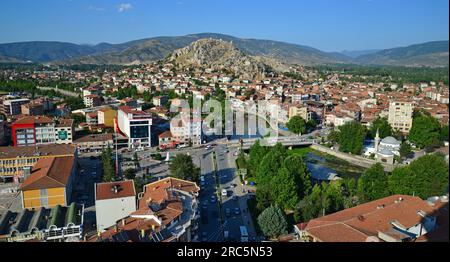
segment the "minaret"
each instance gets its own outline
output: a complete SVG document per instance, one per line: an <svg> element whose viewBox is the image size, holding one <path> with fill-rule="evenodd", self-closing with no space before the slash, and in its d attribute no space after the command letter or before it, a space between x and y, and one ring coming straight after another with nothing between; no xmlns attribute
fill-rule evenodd
<svg viewBox="0 0 450 262"><path fill-rule="evenodd" d="M377 129L377 131L374 143L375 143L375 153L377 153L379 148L380 138L379 133L379 129Z"/></svg>

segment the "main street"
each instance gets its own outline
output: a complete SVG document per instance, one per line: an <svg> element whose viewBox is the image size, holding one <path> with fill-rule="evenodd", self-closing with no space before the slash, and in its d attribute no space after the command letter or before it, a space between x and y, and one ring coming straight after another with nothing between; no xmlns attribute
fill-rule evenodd
<svg viewBox="0 0 450 262"><path fill-rule="evenodd" d="M228 233L228 238L234 241L240 241L240 226L246 226L248 231L250 240L256 239L256 232L255 232L251 217L248 211L247 200L249 196L248 193L248 189L242 186L236 172L235 159L234 155L236 154L237 149L230 150L226 145L219 145L215 148L217 168L217 173L219 184L219 193L221 196L221 209L224 226L223 231ZM224 188L227 192L227 196L222 196L221 192Z"/></svg>

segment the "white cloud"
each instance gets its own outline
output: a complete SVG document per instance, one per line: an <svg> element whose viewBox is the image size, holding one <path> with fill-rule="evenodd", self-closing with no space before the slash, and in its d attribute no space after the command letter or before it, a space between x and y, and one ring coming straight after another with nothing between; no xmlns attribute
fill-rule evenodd
<svg viewBox="0 0 450 262"><path fill-rule="evenodd" d="M124 12L132 9L133 8L131 4L129 3L123 3L119 5L118 8L118 12Z"/></svg>

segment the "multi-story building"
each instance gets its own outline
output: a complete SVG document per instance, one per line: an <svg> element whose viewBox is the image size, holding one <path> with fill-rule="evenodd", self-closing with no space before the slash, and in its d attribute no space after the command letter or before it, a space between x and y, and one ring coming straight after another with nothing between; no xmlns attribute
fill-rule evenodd
<svg viewBox="0 0 450 262"><path fill-rule="evenodd" d="M98 113L99 112L96 111L92 112L86 113L86 123L90 126L94 126L98 125Z"/></svg>
<svg viewBox="0 0 450 262"><path fill-rule="evenodd" d="M307 107L305 107L297 105L293 105L289 107L289 119L290 119L295 116L299 116L305 120L305 121L309 121L310 120L310 116L308 112Z"/></svg>
<svg viewBox="0 0 450 262"><path fill-rule="evenodd" d="M126 106L121 106L118 111L118 116L117 123L118 131L123 134L129 138L129 148L138 149L142 149L151 146L151 133L152 119L151 115L143 111Z"/></svg>
<svg viewBox="0 0 450 262"><path fill-rule="evenodd" d="M55 121L55 143L58 144L69 144L73 143L73 138L74 124L74 120L72 119L60 119Z"/></svg>
<svg viewBox="0 0 450 262"><path fill-rule="evenodd" d="M156 96L158 97L154 97L152 101L154 106L161 107L159 106L164 106L168 101L168 97L166 96Z"/></svg>
<svg viewBox="0 0 450 262"><path fill-rule="evenodd" d="M12 133L14 144L14 146L28 146L32 145L57 144L68 144L72 143L73 121L72 119L66 119L54 120L45 116L27 116L19 119L12 124Z"/></svg>
<svg viewBox="0 0 450 262"><path fill-rule="evenodd" d="M198 193L200 189L195 183L169 177L144 186L144 192L139 194L138 209L108 228L102 233L89 240L100 242L104 241L111 242L188 242L197 240L199 219L198 206Z"/></svg>
<svg viewBox="0 0 450 262"><path fill-rule="evenodd" d="M113 134L109 133L104 133L106 134L97 134L87 135L77 139L74 142L80 152L99 152L108 147L108 146L112 148L114 144Z"/></svg>
<svg viewBox="0 0 450 262"><path fill-rule="evenodd" d="M64 206L70 205L72 197L72 190L75 178L76 178L78 164L74 156L67 157L52 157L39 160L32 168L28 167L24 168L24 181L20 187L22 202L22 207L25 209L29 208L54 207L59 205Z"/></svg>
<svg viewBox="0 0 450 262"><path fill-rule="evenodd" d="M9 116L20 115L22 112L21 106L30 102L30 100L28 99L13 99L11 100L7 100L3 101L3 106L2 111L5 115Z"/></svg>
<svg viewBox="0 0 450 262"><path fill-rule="evenodd" d="M17 184L22 177L23 179L23 169L26 167L33 167L40 159L77 156L77 150L75 146L71 145L53 145L45 145L21 147L0 147L0 177L3 179L13 179Z"/></svg>
<svg viewBox="0 0 450 262"><path fill-rule="evenodd" d="M389 110L388 121L392 128L401 131L407 135L412 127L413 117L413 113L414 107L413 102L405 101L392 101L389 105Z"/></svg>
<svg viewBox="0 0 450 262"><path fill-rule="evenodd" d="M43 115L44 113L44 105L40 103L31 102L26 104L21 105L21 112L23 115L36 116Z"/></svg>
<svg viewBox="0 0 450 262"><path fill-rule="evenodd" d="M101 105L102 104L101 97L97 95L93 94L91 95L84 96L84 103L86 107L96 107Z"/></svg>
<svg viewBox="0 0 450 262"><path fill-rule="evenodd" d="M136 211L136 194L133 180L124 181L107 183L100 183L95 185L95 201L96 213L97 231L101 232L114 225L120 220L128 216L132 213Z"/></svg>
<svg viewBox="0 0 450 262"><path fill-rule="evenodd" d="M110 108L110 107L106 107L99 110L98 111L98 123L99 125L103 125L106 127L114 127L114 121L117 117L117 111Z"/></svg>
<svg viewBox="0 0 450 262"><path fill-rule="evenodd" d="M191 119L189 115L181 114L179 118L173 119L170 123L170 131L173 137L173 140L180 144L187 144L192 143L193 146L200 145L202 144L202 123L201 119L197 118Z"/></svg>

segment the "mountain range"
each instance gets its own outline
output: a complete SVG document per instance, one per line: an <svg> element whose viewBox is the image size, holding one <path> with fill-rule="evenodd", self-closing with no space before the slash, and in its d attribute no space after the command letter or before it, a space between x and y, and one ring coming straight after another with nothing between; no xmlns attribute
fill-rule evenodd
<svg viewBox="0 0 450 262"><path fill-rule="evenodd" d="M176 50L184 48L201 39L215 39L230 42L238 49L247 55L287 64L315 65L320 64L355 64L378 65L413 66L443 67L448 66L449 50L447 41L438 41L391 49L380 50L330 52L325 52L311 47L300 45L268 40L249 39L239 38L228 35L209 33L172 37L159 37L144 39L118 44L103 43L96 45L81 45L59 42L27 42L0 44L0 62L27 62L61 64L135 64L146 63L160 60L172 55Z"/></svg>

